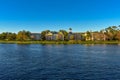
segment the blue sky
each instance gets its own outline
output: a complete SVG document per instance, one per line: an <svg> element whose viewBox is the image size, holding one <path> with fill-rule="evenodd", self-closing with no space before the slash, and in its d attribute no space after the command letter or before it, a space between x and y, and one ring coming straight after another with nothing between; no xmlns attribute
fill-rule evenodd
<svg viewBox="0 0 120 80"><path fill-rule="evenodd" d="M105 28L109 26L116 25L116 26L120 25L120 4L119 6L120 0L0 0L0 33L5 31L13 32L17 32L24 29L24 30L28 30L32 32L40 32L47 29L58 31L59 29L63 29L68 30L69 26L70 27L72 28L74 32L81 32L89 30L99 30Z"/></svg>

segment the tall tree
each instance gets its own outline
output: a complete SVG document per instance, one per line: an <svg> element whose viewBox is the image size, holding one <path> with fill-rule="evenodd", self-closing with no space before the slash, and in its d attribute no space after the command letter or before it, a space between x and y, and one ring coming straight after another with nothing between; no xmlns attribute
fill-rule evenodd
<svg viewBox="0 0 120 80"><path fill-rule="evenodd" d="M16 34L14 33L9 32L8 34L7 32L6 40L12 41L10 40L16 40Z"/></svg>
<svg viewBox="0 0 120 80"><path fill-rule="evenodd" d="M68 32L65 30L59 30L59 32L62 32L64 36L64 40L68 40Z"/></svg>
<svg viewBox="0 0 120 80"><path fill-rule="evenodd" d="M0 40L5 40L7 36L7 32L4 32L0 34Z"/></svg>
<svg viewBox="0 0 120 80"><path fill-rule="evenodd" d="M87 40L91 40L91 38L92 36L90 31L87 31L85 34L86 41Z"/></svg>
<svg viewBox="0 0 120 80"><path fill-rule="evenodd" d="M108 35L109 40L115 40L116 34L117 36L118 28L115 26L111 26L105 29L106 33L107 37Z"/></svg>
<svg viewBox="0 0 120 80"><path fill-rule="evenodd" d="M41 34L41 38L42 40L46 40L46 34L50 32L50 30L44 30L46 31L42 31Z"/></svg>
<svg viewBox="0 0 120 80"><path fill-rule="evenodd" d="M17 35L17 40L24 41L32 39L30 37L30 35L31 33L28 31L22 30L24 31L19 31Z"/></svg>

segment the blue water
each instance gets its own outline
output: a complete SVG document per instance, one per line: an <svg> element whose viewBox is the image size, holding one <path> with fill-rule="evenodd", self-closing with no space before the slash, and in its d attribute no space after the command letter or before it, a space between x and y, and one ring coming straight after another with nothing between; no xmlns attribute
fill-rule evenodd
<svg viewBox="0 0 120 80"><path fill-rule="evenodd" d="M120 45L75 45L43 45L37 44L27 45L7 44L0 44L0 80L120 80Z"/></svg>

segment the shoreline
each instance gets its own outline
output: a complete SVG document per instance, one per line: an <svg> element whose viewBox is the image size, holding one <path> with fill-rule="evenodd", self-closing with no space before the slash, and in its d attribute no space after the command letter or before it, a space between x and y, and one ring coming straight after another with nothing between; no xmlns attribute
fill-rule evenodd
<svg viewBox="0 0 120 80"><path fill-rule="evenodd" d="M69 41L0 41L0 44L120 44L120 41L76 41L73 40Z"/></svg>

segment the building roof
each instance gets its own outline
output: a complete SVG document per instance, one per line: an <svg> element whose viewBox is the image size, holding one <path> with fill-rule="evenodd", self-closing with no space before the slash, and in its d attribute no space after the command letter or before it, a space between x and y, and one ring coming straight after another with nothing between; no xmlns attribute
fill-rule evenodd
<svg viewBox="0 0 120 80"><path fill-rule="evenodd" d="M30 33L33 35L40 35L42 33Z"/></svg>
<svg viewBox="0 0 120 80"><path fill-rule="evenodd" d="M51 36L54 35L50 32L46 34L49 36Z"/></svg>

